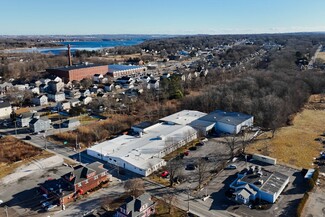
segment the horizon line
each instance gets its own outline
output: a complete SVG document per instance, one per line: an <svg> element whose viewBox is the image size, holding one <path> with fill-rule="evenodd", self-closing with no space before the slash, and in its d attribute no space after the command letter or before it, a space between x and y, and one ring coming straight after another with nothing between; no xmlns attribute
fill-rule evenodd
<svg viewBox="0 0 325 217"><path fill-rule="evenodd" d="M77 34L63 34L65 33L59 34L0 34L0 37L11 36L106 36L104 35L113 36L134 36L132 35L139 36L192 36L207 35L211 36L216 35L253 35L282 34L296 34L317 33L325 33L325 31L291 31L293 32L287 31L289 32L270 32L250 33L214 33L216 34L209 33L179 33L175 34L169 33L151 33L153 34L147 33L105 33Z"/></svg>

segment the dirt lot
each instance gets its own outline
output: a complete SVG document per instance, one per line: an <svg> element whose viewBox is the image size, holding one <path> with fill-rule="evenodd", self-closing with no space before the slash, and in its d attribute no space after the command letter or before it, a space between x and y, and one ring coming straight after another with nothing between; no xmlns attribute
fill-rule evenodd
<svg viewBox="0 0 325 217"><path fill-rule="evenodd" d="M49 157L53 155L53 154L35 147L10 136L5 137L0 139L0 178L4 177L9 174L17 168L31 161L31 160L35 160Z"/></svg>
<svg viewBox="0 0 325 217"><path fill-rule="evenodd" d="M271 135L266 133L257 138L257 141L250 145L247 150L250 153L258 153L277 158L279 162L296 166L297 167L309 168L313 167L314 158L319 157L319 153L323 150L321 142L315 141L324 131L325 115L325 110L308 109L308 107L296 115L293 121L293 125L291 126L280 128L276 133L273 139L270 139ZM311 101L315 98L312 95L310 104L309 102L306 106L311 106L316 103ZM325 102L321 103L325 106Z"/></svg>

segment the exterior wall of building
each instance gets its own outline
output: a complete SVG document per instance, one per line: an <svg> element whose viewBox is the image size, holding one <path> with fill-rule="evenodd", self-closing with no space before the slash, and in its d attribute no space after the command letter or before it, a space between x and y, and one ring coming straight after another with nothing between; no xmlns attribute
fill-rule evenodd
<svg viewBox="0 0 325 217"><path fill-rule="evenodd" d="M252 116L251 118L247 120L236 126L236 134L240 132L244 126L253 126L253 119L254 119Z"/></svg>
<svg viewBox="0 0 325 217"><path fill-rule="evenodd" d="M97 66L81 68L72 69L68 70L52 69L47 69L47 71L54 75L58 76L62 78L66 81L72 81L74 80L79 81L85 78L91 78L96 74L106 74L108 71L108 65L104 65L102 66Z"/></svg>
<svg viewBox="0 0 325 217"><path fill-rule="evenodd" d="M9 117L12 112L12 108L10 107L6 107L4 108L0 108L0 118L4 118Z"/></svg>
<svg viewBox="0 0 325 217"><path fill-rule="evenodd" d="M142 68L131 69L125 70L121 70L112 72L108 72L110 73L108 74L114 78L116 78L124 76L128 76L134 74L138 74L142 73L147 69L144 67L140 67Z"/></svg>
<svg viewBox="0 0 325 217"><path fill-rule="evenodd" d="M28 127L29 125L30 120L31 122L31 118L18 118L16 123L17 125L17 127Z"/></svg>
<svg viewBox="0 0 325 217"><path fill-rule="evenodd" d="M30 129L34 132L39 132L41 131L50 129L50 121L45 121L39 120L33 124L30 125Z"/></svg>
<svg viewBox="0 0 325 217"><path fill-rule="evenodd" d="M96 175L89 178L88 179L88 180L83 181L80 183L75 184L75 190L76 192L81 191L82 193L80 194L84 194L90 190L93 189L98 186L101 182L108 181L109 179L109 174L108 176L107 172L104 172L100 174L96 174Z"/></svg>
<svg viewBox="0 0 325 217"><path fill-rule="evenodd" d="M215 125L215 130L218 131L219 131L232 134L235 133L236 129L235 126L219 122L218 121Z"/></svg>
<svg viewBox="0 0 325 217"><path fill-rule="evenodd" d="M155 165L151 165L151 167L146 170L142 169L144 168L139 168L128 162L120 158L113 157L109 156L102 156L102 154L90 149L87 149L87 154L89 155L108 162L110 164L130 171L134 173L139 174L143 176L147 176L154 172L158 170L162 167L166 165L166 163L162 158L159 163ZM190 134L183 140L176 143L172 143L167 147L159 152L156 157L161 158L183 146L197 138L197 132Z"/></svg>

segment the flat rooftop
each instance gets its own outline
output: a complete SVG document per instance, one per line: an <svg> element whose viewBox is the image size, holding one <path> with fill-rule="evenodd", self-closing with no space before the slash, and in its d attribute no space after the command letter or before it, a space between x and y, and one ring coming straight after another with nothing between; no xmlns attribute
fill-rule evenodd
<svg viewBox="0 0 325 217"><path fill-rule="evenodd" d="M146 68L143 66L137 66L131 65L127 65L111 64L113 65L108 65L108 70L109 68L108 72L122 71L126 70L139 69Z"/></svg>
<svg viewBox="0 0 325 217"><path fill-rule="evenodd" d="M93 64L79 64L77 65L67 66L55 68L49 68L49 70L54 70L67 71L79 69L88 68L96 67L101 66L105 66L107 65Z"/></svg>
<svg viewBox="0 0 325 217"><path fill-rule="evenodd" d="M203 121L214 122L218 122L233 125L237 125L253 117L252 115L236 112L228 112L220 110L215 110L217 111L214 111L199 119Z"/></svg>
<svg viewBox="0 0 325 217"><path fill-rule="evenodd" d="M202 112L191 110L183 110L181 111L168 116L161 119L159 120L165 122L170 122L181 125L187 125L196 120L207 115L207 114Z"/></svg>
<svg viewBox="0 0 325 217"><path fill-rule="evenodd" d="M106 141L96 145L88 149L102 154L105 157L119 158L124 160L140 168L147 168L150 163L163 161L160 157L160 152L165 149L169 142L175 144L183 140L187 137L189 133L193 133L197 132L190 126L174 125L170 125L162 123L157 123L148 129L141 137L137 136L123 135L111 140Z"/></svg>
<svg viewBox="0 0 325 217"><path fill-rule="evenodd" d="M251 174L248 174L241 179L241 181L252 184L259 188L261 190L265 192L272 193L277 193L282 187L288 178L289 177L285 175L278 172L272 172L265 170L261 170L262 174L262 176L257 176L259 175L255 173ZM261 179L264 183L259 182Z"/></svg>

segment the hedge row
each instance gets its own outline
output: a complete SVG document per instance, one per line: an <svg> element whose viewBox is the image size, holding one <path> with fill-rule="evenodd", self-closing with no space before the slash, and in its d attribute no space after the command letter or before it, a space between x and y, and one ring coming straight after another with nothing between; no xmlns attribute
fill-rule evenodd
<svg viewBox="0 0 325 217"><path fill-rule="evenodd" d="M298 206L296 211L296 215L297 217L301 217L302 213L302 212L307 201L309 197L309 193L307 192L306 192L300 202Z"/></svg>

